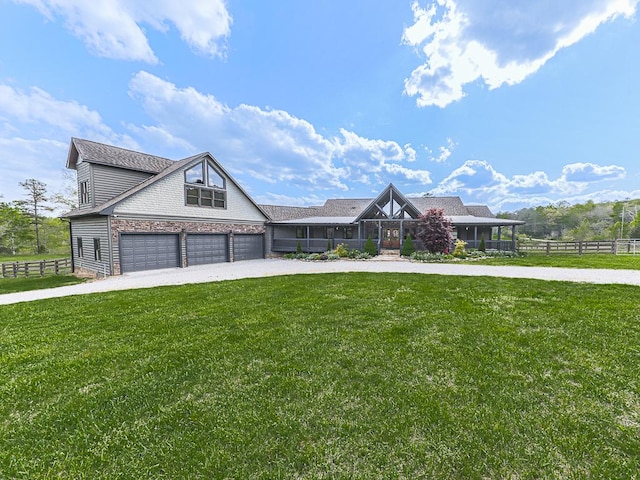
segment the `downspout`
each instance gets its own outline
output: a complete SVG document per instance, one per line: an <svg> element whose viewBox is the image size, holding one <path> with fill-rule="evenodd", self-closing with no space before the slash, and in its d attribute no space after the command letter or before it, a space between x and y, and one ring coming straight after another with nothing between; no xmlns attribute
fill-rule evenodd
<svg viewBox="0 0 640 480"><path fill-rule="evenodd" d="M69 235L70 243L71 263L71 269L72 273L75 273L75 265L73 247L72 225L71 220L70 219L69 222Z"/></svg>
<svg viewBox="0 0 640 480"><path fill-rule="evenodd" d="M114 270L113 255L113 244L112 240L111 219L111 215L107 215L107 228L108 226L107 237L108 258L109 266L110 270L109 275L113 275Z"/></svg>

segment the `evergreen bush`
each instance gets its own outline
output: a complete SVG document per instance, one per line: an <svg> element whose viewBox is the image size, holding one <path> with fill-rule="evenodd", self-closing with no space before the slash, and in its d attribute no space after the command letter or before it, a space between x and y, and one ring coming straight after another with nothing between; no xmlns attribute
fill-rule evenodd
<svg viewBox="0 0 640 480"><path fill-rule="evenodd" d="M364 252L370 255L371 256L376 256L378 253L377 247L370 236L369 236L366 241L364 247Z"/></svg>
<svg viewBox="0 0 640 480"><path fill-rule="evenodd" d="M482 234L481 237L478 249L479 250L483 252L486 252L486 246L484 234Z"/></svg>
<svg viewBox="0 0 640 480"><path fill-rule="evenodd" d="M415 250L415 249L411 235L408 234L402 246L401 252L401 256L406 257L410 257L413 252L414 254Z"/></svg>

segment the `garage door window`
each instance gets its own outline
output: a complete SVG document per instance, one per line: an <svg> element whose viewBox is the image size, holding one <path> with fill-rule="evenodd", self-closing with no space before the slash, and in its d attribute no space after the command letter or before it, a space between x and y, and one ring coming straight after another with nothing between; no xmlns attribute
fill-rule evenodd
<svg viewBox="0 0 640 480"><path fill-rule="evenodd" d="M207 160L206 159L185 171L185 201L187 205L216 208L226 208L226 188L224 179L211 162Z"/></svg>

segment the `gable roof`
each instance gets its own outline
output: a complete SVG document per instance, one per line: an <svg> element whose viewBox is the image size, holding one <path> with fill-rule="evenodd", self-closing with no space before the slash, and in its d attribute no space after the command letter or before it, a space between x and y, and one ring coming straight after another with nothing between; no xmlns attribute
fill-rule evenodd
<svg viewBox="0 0 640 480"><path fill-rule="evenodd" d="M136 186L105 202L90 209L75 209L65 214L62 218L68 218L92 215L111 215L118 204L131 196L179 170L183 169L204 159L208 158L223 175L264 215L267 220L269 218L268 214L260 207L219 163L211 154L207 152L188 157L178 161L171 161L170 165L159 173L145 180Z"/></svg>
<svg viewBox="0 0 640 480"><path fill-rule="evenodd" d="M363 218L368 214L375 212L380 212L388 218L400 218L396 215L406 212L413 218L417 217L420 213L412 203L402 194L397 189L393 184L389 184L387 188L366 207L358 216L356 220L359 220ZM389 213L385 212L379 207L380 203L385 207L389 204ZM398 211L394 211L394 205L399 207Z"/></svg>
<svg viewBox="0 0 640 480"><path fill-rule="evenodd" d="M157 174L174 164L173 160L148 154L78 138L72 138L67 161L67 168L76 169L79 157L84 161L88 162L144 172Z"/></svg>

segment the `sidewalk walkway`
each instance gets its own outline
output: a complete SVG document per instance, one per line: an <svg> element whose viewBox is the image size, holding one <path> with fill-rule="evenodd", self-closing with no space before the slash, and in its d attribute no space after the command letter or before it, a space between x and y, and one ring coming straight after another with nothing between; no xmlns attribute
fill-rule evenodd
<svg viewBox="0 0 640 480"><path fill-rule="evenodd" d="M341 272L388 272L467 276L484 276L514 278L522 278L603 284L624 284L640 286L640 270L575 269L563 268L496 266L474 264L442 264L416 263L405 260L390 261L386 260L312 262L278 259L265 259L238 262L196 266L187 268L175 268L131 273L76 285L0 295L0 305L67 296L159 286L201 283L248 278L255 278L285 275Z"/></svg>

